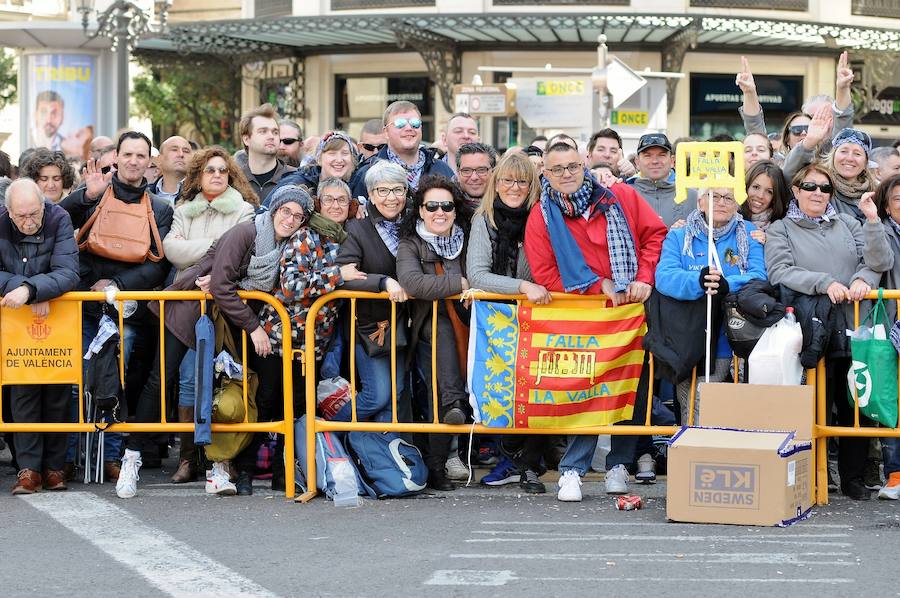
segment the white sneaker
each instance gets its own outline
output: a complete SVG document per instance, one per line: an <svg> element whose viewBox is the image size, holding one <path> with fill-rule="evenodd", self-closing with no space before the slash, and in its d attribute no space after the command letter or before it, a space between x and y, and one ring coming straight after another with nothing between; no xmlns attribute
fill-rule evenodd
<svg viewBox="0 0 900 598"><path fill-rule="evenodd" d="M656 464L655 459L649 454L643 454L637 461L637 472L635 476L636 480L642 483L647 484L655 482L656 478L656 471L655 473Z"/></svg>
<svg viewBox="0 0 900 598"><path fill-rule="evenodd" d="M137 493L137 482L139 479L139 470L142 464L141 457L141 453L137 451L126 449L123 457L120 474L116 484L116 493L119 498L126 499L134 497Z"/></svg>
<svg viewBox="0 0 900 598"><path fill-rule="evenodd" d="M581 486L582 484L581 477L576 470L567 470L561 474L558 483L559 488L557 498L559 501L570 502L578 502L582 501L582 495Z"/></svg>
<svg viewBox="0 0 900 598"><path fill-rule="evenodd" d="M605 478L606 494L625 494L628 490L627 484L629 477L627 470L624 465L620 464L614 467L607 472Z"/></svg>
<svg viewBox="0 0 900 598"><path fill-rule="evenodd" d="M878 498L884 500L896 500L900 499L900 473L891 473L886 482L878 492Z"/></svg>
<svg viewBox="0 0 900 598"><path fill-rule="evenodd" d="M448 479L456 481L466 481L469 477L469 470L458 455L454 455L447 460L445 467Z"/></svg>
<svg viewBox="0 0 900 598"><path fill-rule="evenodd" d="M220 462L214 462L211 470L208 470L206 474L206 484L205 489L207 494L226 496L232 496L236 494L237 490L235 484L230 481L229 474L225 471Z"/></svg>

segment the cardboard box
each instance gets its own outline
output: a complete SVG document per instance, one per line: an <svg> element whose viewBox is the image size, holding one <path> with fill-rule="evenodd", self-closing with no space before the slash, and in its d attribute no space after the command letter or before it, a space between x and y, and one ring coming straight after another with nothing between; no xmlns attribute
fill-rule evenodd
<svg viewBox="0 0 900 598"><path fill-rule="evenodd" d="M705 427L683 428L669 443L667 474L667 517L675 521L750 525L785 526L808 517L813 501L812 486L813 466L811 437L813 425L814 391L813 387L718 384L703 384L701 388L701 421Z"/></svg>

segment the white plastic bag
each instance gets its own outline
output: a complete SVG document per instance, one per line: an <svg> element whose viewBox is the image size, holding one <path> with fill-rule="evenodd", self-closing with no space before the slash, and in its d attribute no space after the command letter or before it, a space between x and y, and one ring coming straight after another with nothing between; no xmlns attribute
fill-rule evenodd
<svg viewBox="0 0 900 598"><path fill-rule="evenodd" d="M779 322L765 330L749 357L749 383L754 384L783 385L800 385L803 373L803 368L800 362L799 354L802 349L803 339L801 325L792 318L785 317Z"/></svg>
<svg viewBox="0 0 900 598"><path fill-rule="evenodd" d="M317 410L320 416L326 420L332 420L335 416L350 400L350 386L348 381L342 377L327 378L322 380L318 383L316 397Z"/></svg>

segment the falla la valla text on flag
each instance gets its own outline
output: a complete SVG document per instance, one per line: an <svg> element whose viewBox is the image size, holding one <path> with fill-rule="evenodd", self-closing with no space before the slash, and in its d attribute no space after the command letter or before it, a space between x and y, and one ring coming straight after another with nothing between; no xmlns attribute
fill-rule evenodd
<svg viewBox="0 0 900 598"><path fill-rule="evenodd" d="M561 300L548 306L477 301L473 305L468 358L468 387L475 418L487 427L508 428L570 428L609 425L632 418L637 388L644 359L642 340L646 330L643 304L629 304L617 307L607 307L607 299Z"/></svg>

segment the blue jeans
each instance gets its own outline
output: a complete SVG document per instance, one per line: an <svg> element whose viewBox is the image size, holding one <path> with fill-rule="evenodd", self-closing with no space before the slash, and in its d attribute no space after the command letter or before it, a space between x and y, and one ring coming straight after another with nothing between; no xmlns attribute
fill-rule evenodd
<svg viewBox="0 0 900 598"><path fill-rule="evenodd" d="M568 440L568 445L564 455L560 461L558 468L560 475L569 470L576 470L582 477L589 471L591 462L598 440L597 436L591 435L569 435ZM646 435L636 436L613 435L611 439L611 450L606 459L606 470L610 471L614 466L621 465L628 466L635 462L639 448L643 450L652 445L651 437ZM620 422L621 425L644 425L646 417L648 382L649 384L647 362L645 361L638 384L633 415L631 420Z"/></svg>
<svg viewBox="0 0 900 598"><path fill-rule="evenodd" d="M193 407L195 400L196 350L189 349L180 365L179 376L179 392L178 407Z"/></svg>
<svg viewBox="0 0 900 598"><path fill-rule="evenodd" d="M378 357L369 357L360 343L356 345L356 362L357 372L362 385L360 392L356 395L357 413L358 420L363 421L369 420L383 422L390 422L392 418L391 408L391 387L390 356ZM401 396L406 387L405 380L406 373L403 367L405 360L405 352L398 350L396 356L396 374L398 411L403 412L400 408ZM334 417L334 421L350 421L352 412L349 401ZM399 413L397 421L401 421Z"/></svg>
<svg viewBox="0 0 900 598"><path fill-rule="evenodd" d="M120 458L123 442L123 437L121 433L108 432L104 433L104 455L105 461L116 461ZM82 321L82 356L86 351L98 331L99 327L99 319L85 314ZM136 328L124 323L124 362L127 373L128 363L132 350L136 333ZM78 434L69 434L65 462L74 463L78 442ZM78 422L78 387L74 385L72 395L73 399L69 411L71 421ZM83 378L86 377L87 361L83 361Z"/></svg>
<svg viewBox="0 0 900 598"><path fill-rule="evenodd" d="M893 438L881 438L882 448L882 454L885 479L889 478L891 473L900 472L900 438L893 437Z"/></svg>

